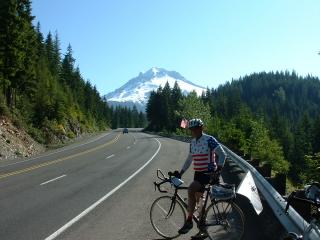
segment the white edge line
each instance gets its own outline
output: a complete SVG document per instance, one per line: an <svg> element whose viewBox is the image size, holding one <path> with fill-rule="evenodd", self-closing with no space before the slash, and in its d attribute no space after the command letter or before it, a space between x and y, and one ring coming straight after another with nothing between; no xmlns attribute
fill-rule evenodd
<svg viewBox="0 0 320 240"><path fill-rule="evenodd" d="M130 149L132 147L128 146L127 145L127 149Z"/></svg>
<svg viewBox="0 0 320 240"><path fill-rule="evenodd" d="M51 180L41 183L40 185L44 185L57 180L61 178L65 177L68 175L64 175L60 176Z"/></svg>
<svg viewBox="0 0 320 240"><path fill-rule="evenodd" d="M111 155L105 158L107 159L111 158L115 156L113 153L112 155Z"/></svg>
<svg viewBox="0 0 320 240"><path fill-rule="evenodd" d="M71 226L93 210L100 204L108 198L123 186L139 173L141 171L151 162L158 153L161 147L161 143L158 139L154 138L159 144L159 146L157 150L153 156L141 167L134 173L124 181L104 196L92 205L86 209L77 216L68 222L63 226L55 232L43 240L52 240L59 236L62 233Z"/></svg>
<svg viewBox="0 0 320 240"><path fill-rule="evenodd" d="M54 154L60 153L68 150L72 150L79 147L86 145L99 140L104 137L110 134L112 132L110 132L108 133L90 141L82 144L81 145L77 145L73 147L69 148L63 149L59 151L52 152L45 155L32 158L27 160L16 162L9 164L0 166L0 168L4 168L5 167L14 165L31 161L44 157L50 156Z"/></svg>

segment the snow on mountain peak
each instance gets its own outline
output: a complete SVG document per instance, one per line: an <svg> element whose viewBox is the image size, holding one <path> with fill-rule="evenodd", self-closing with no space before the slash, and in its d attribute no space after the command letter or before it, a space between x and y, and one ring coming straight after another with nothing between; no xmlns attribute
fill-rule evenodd
<svg viewBox="0 0 320 240"><path fill-rule="evenodd" d="M153 67L152 70L155 76L159 71L156 67Z"/></svg>
<svg viewBox="0 0 320 240"><path fill-rule="evenodd" d="M168 71L162 68L153 67L149 70L128 81L125 85L104 96L110 105L118 105L130 107L136 106L139 110L144 111L151 91L156 90L161 86L164 87L167 81L172 88L175 82L177 82L182 91L183 94L186 94L192 91L196 91L198 95L201 95L206 89L191 82L187 80L177 72L173 71Z"/></svg>

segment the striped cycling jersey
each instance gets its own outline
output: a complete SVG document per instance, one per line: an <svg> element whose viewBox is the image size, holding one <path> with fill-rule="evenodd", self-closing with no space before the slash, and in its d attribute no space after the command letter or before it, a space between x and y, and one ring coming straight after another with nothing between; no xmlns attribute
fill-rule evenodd
<svg viewBox="0 0 320 240"><path fill-rule="evenodd" d="M195 172L196 171L202 172L205 171L212 171L212 168L216 169L216 162L214 150L219 144L216 140L216 139L209 135L205 134L204 134L198 139L192 139L190 145L190 152L192 156L192 160Z"/></svg>

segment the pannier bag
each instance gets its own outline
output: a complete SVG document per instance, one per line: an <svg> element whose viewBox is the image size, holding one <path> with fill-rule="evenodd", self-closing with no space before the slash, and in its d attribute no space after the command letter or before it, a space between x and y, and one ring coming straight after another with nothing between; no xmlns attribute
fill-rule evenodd
<svg viewBox="0 0 320 240"><path fill-rule="evenodd" d="M225 200L235 198L236 195L235 190L235 185L233 184L215 184L217 185L213 185L211 191L211 198L217 200Z"/></svg>

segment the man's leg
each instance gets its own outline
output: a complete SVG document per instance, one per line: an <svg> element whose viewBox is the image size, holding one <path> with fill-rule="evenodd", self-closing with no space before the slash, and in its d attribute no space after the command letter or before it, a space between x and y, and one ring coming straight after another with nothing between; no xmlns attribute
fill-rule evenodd
<svg viewBox="0 0 320 240"><path fill-rule="evenodd" d="M198 192L201 191L202 187L200 183L197 181L193 181L190 185L188 189L188 216L192 216L196 205L197 199L197 197L199 201L199 197Z"/></svg>
<svg viewBox="0 0 320 240"><path fill-rule="evenodd" d="M206 176L208 175L201 175L203 176L198 176L198 179L199 183L203 184L201 190L200 189L197 193L196 191L196 196L197 202L200 197L202 198L203 197L204 185L208 183L210 179ZM205 228L200 223L199 230L199 232L195 235L190 238L194 240L204 239L208 237L208 235ZM198 217L201 218L201 215Z"/></svg>
<svg viewBox="0 0 320 240"><path fill-rule="evenodd" d="M201 185L199 182L195 181L193 181L190 185L188 189L188 216L186 222L182 228L179 231L180 234L185 234L192 229L193 225L192 218L196 203L196 193L200 191L202 186Z"/></svg>

